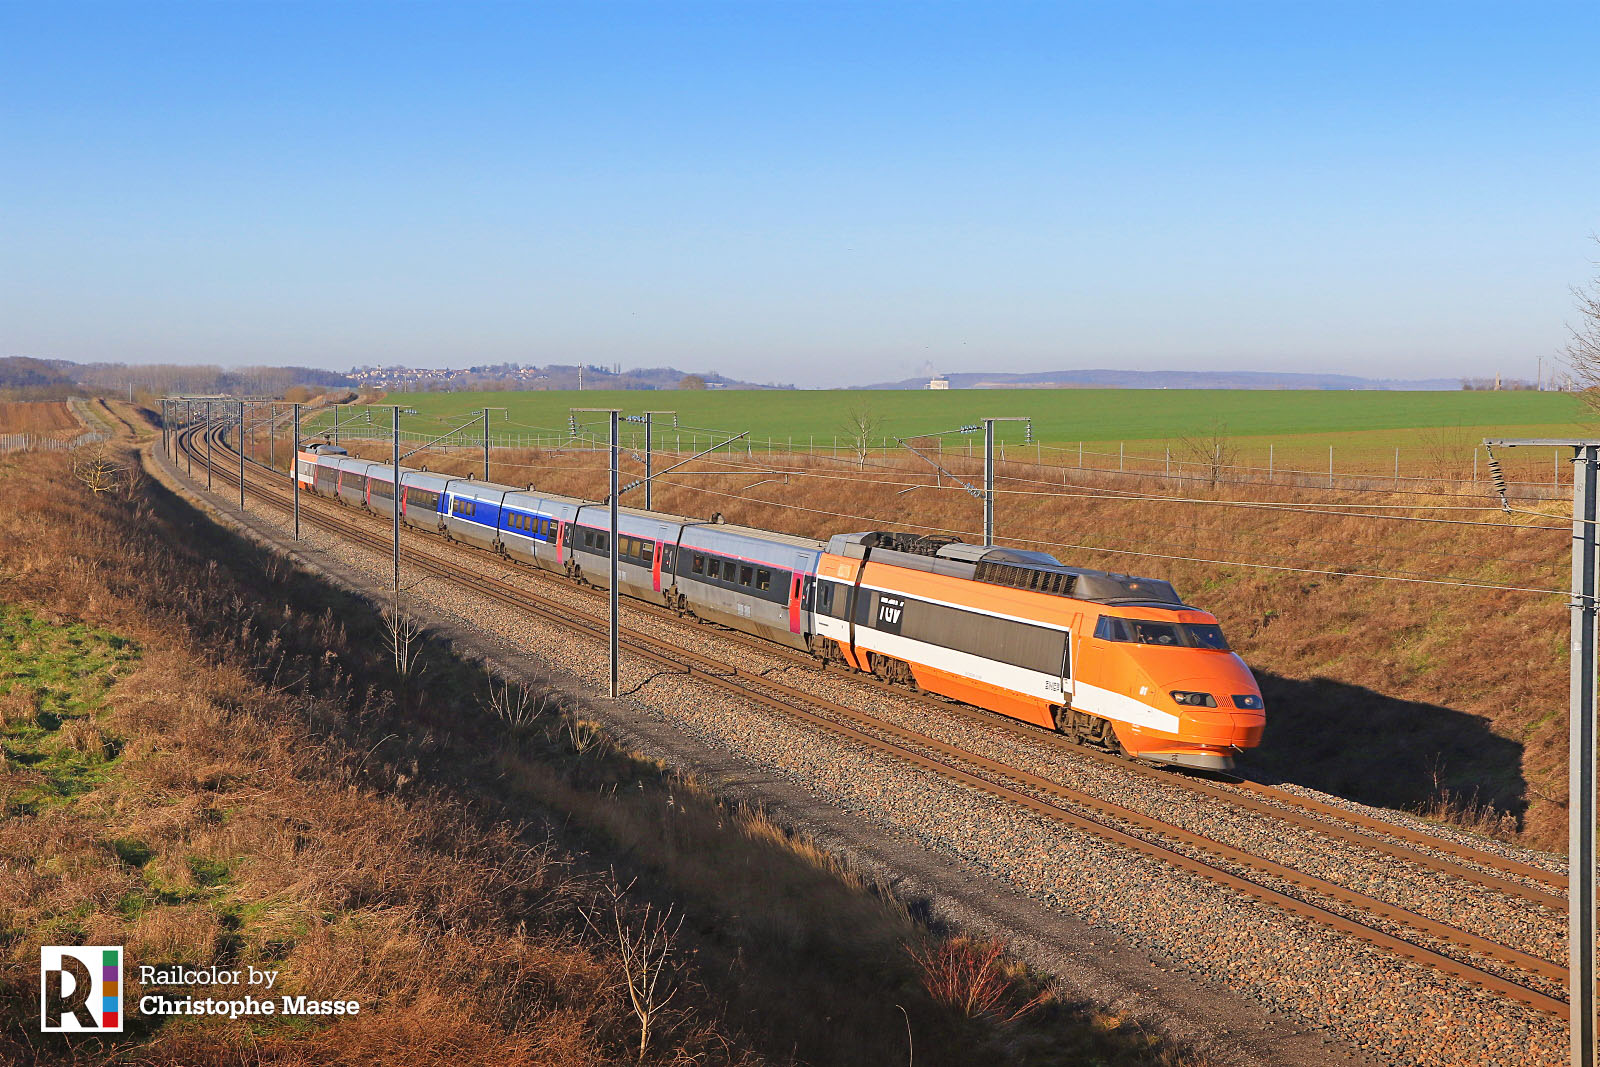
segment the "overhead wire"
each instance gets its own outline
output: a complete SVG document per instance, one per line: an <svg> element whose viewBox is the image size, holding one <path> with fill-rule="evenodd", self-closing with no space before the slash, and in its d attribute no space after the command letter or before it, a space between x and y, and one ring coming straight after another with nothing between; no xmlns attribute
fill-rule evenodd
<svg viewBox="0 0 1600 1067"><path fill-rule="evenodd" d="M1416 505L1358 504L1303 505L1284 501L1261 502L1175 497L1077 486L1087 492L1037 492L996 488L996 496L1108 502L1136 502L1181 503L1310 514L1337 517L1485 527L1513 530L1538 530L1568 532L1566 526L1547 526L1524 523L1442 518L1426 516L1381 514L1370 509L1411 510L1433 510ZM747 473L781 474L857 484L863 479L855 476L817 473L806 469L748 463L712 456L704 460L732 468L726 474ZM939 491L969 491L960 485L941 485L924 482L900 482L877 479L875 485ZM502 459L499 464L522 470L581 471L594 469L586 466L522 463ZM1522 509L1512 509L1519 513L1566 522L1563 517ZM1444 508L1448 510L1496 511L1501 509L1486 505L1482 508ZM1353 511L1330 510L1343 506ZM1498 557L1498 561L1515 562Z"/></svg>
<svg viewBox="0 0 1600 1067"><path fill-rule="evenodd" d="M1287 572L1500 591L1524 592L1568 596L1569 590L1475 582L1449 577L1428 577L1376 574L1349 570L1252 563L1241 561L1122 549L1033 538L1014 537L1009 539L1020 543L1133 556ZM687 485L667 479L666 483L716 496L790 510L861 520L879 524L947 534L971 534L976 531L947 528L893 519L816 508Z"/></svg>
<svg viewBox="0 0 1600 1067"><path fill-rule="evenodd" d="M1453 577L1441 578L1407 570L1388 576L1343 569L1264 564L1238 560L1223 560L1135 550L1034 538L1011 538L1023 543L1099 552L1261 569L1455 586L1469 588L1544 593L1559 593L1564 591L1522 586L1476 582ZM947 528L893 519L809 507L718 490L665 478L660 483L714 496L794 510L949 534L972 534L976 531ZM1425 550L1400 550L1476 562L1533 565L1539 561L1480 556ZM547 465L506 463L519 468L576 472L594 470L587 466ZM753 469L753 465L721 461L741 471L701 472L710 474L757 473L784 473L780 470ZM1313 510L1313 514L1331 514L1343 517L1408 519L1412 521L1430 521L1408 516L1390 516L1365 514L1351 515ZM1201 498L1193 501L1170 498L1119 496L1108 498L1113 501L1127 499L1153 499L1177 502L1219 503ZM1059 496L1071 498L1086 497L1104 499L1096 494L1047 494L1025 493L1020 495L1038 497ZM1514 529L1564 529L1514 524L1488 524ZM1108 534L1111 539L1137 544L1146 544L1150 542ZM1304 513L1306 509L1281 508L1272 510L1290 510ZM1335 543L1313 538L1311 543ZM1163 526L1145 521L1140 526ZM1209 531L1218 531L1217 527L1200 527ZM1258 536L1280 538L1260 532ZM1298 542L1306 542L1305 538L1294 538ZM919 483L925 488L940 488ZM1267 558L1284 559L1280 555Z"/></svg>

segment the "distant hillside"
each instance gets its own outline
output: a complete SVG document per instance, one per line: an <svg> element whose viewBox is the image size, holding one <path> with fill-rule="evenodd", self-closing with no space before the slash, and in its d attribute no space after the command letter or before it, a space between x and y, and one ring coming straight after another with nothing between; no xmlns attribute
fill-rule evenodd
<svg viewBox="0 0 1600 1067"><path fill-rule="evenodd" d="M0 389L23 390L76 390L123 393L131 389L156 394L280 395L296 385L330 389L351 386L351 378L343 373L314 368L289 366L226 368L210 365L94 363L79 364L63 360L44 360L25 357L0 358Z"/></svg>
<svg viewBox="0 0 1600 1067"><path fill-rule="evenodd" d="M1067 387L1110 388L1360 390L1450 390L1462 388L1460 378L1411 380L1377 379L1337 374L1231 371L1146 371L1103 369L1085 369L1027 373L951 373L943 375L954 389ZM922 376L860 387L868 389L921 389L927 385L928 377Z"/></svg>

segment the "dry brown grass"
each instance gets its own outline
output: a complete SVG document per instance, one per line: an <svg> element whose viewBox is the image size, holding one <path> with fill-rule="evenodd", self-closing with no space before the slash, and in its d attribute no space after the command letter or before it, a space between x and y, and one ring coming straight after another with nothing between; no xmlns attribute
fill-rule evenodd
<svg viewBox="0 0 1600 1067"><path fill-rule="evenodd" d="M10 509L0 515L0 561L6 600L62 625L82 618L134 640L142 651L136 666L107 679L107 709L62 730L62 752L115 754L85 791L0 819L0 1061L176 1064L597 1064L640 1059L641 1033L621 944L584 920L602 901L628 930L667 907L684 916L671 999L652 1014L641 1057L649 1063L897 1063L911 1026L921 1063L1192 1062L1084 1006L1057 1005L1013 1024L966 1019L926 995L903 945L931 940L904 907L761 815L724 805L696 784L619 750L564 697L533 719L495 712L519 700L474 665L424 641L425 686L411 695L384 647L381 611L341 595L212 527L156 489L147 500L74 489L62 458L0 463ZM250 964L279 971L279 990L362 1001L362 1015L324 1026L149 1018L131 1013L123 1040L113 1045L59 1042L37 1035L31 1017L39 943L122 943L129 962ZM8 717L32 715L32 695L21 691L5 705ZM124 994L132 1005L143 992L131 965ZM0 803L19 779L0 773ZM635 888L613 899L618 879Z"/></svg>
<svg viewBox="0 0 1600 1067"><path fill-rule="evenodd" d="M1566 779L1566 608L1564 596L1370 580L1354 574L1385 574L1559 590L1568 584L1568 538L1559 519L1494 513L1405 512L1505 522L1503 527L1396 521L1313 509L1351 496L1282 487L1159 482L1009 463L1000 465L997 529L1002 542L1050 551L1068 562L1170 578L1189 601L1217 614L1235 646L1257 672L1269 702L1267 740L1245 761L1256 773L1300 782L1368 802L1440 816L1546 848L1564 848ZM769 468L759 452L753 460L698 464L657 482L656 508L821 538L842 530L888 528L948 530L978 540L980 504L913 458L857 473L857 460L775 456ZM604 496L604 457L593 452L497 451L493 469L496 479L586 497ZM469 475L482 460L466 449L447 455L420 453L409 462ZM1358 498L1361 503L1461 505L1459 498L1385 493L1380 485ZM1295 503L1295 510L1211 506L1170 497ZM1444 794L1476 797L1477 814L1463 820ZM946 465L976 483L980 467L947 454ZM1212 563L1208 559L1262 564L1260 568ZM1116 498L1129 490L1161 499ZM1333 573L1298 573L1270 567L1297 567ZM382 447L352 444L379 459Z"/></svg>

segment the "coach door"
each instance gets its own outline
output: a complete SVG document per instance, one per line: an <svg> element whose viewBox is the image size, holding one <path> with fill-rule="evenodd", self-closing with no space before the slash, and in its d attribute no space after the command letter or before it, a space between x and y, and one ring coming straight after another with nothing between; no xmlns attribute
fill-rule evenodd
<svg viewBox="0 0 1600 1067"><path fill-rule="evenodd" d="M1073 693L1073 689L1071 665L1071 631L1063 632L1063 651L1061 659L1061 692L1064 699L1064 706L1070 706Z"/></svg>
<svg viewBox="0 0 1600 1067"><path fill-rule="evenodd" d="M808 560L804 554L797 553L791 578L789 596L789 617L791 633L799 634L803 632L803 598Z"/></svg>
<svg viewBox="0 0 1600 1067"><path fill-rule="evenodd" d="M664 525L659 525L652 562L653 590L658 593L662 590L662 569L667 545L668 527Z"/></svg>

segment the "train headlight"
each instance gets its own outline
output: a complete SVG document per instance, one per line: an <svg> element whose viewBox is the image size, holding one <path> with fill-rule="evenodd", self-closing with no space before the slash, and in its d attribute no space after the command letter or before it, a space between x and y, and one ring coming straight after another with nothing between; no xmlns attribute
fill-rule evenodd
<svg viewBox="0 0 1600 1067"><path fill-rule="evenodd" d="M1217 702L1211 694L1198 692L1182 691L1171 691L1171 697L1178 705L1200 707L1217 707Z"/></svg>
<svg viewBox="0 0 1600 1067"><path fill-rule="evenodd" d="M1258 710L1263 707L1263 702L1261 697L1251 694L1245 695L1235 695L1232 699L1236 707L1243 709Z"/></svg>

